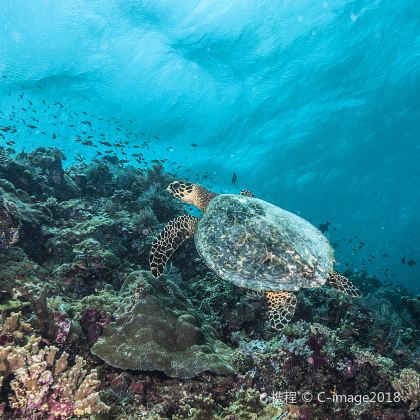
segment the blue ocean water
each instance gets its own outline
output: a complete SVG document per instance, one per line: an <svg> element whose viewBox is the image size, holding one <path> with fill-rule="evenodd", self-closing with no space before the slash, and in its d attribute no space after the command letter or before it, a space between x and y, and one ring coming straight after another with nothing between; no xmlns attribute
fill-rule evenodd
<svg viewBox="0 0 420 420"><path fill-rule="evenodd" d="M110 141L130 140L125 150L131 163L138 164L130 155L134 145L147 144L143 151L146 160L164 160L167 168L181 177L197 180L218 192L232 192L246 187L262 198L301 215L316 225L329 223L327 234L335 246L339 269L366 270L384 280L391 279L417 290L420 276L420 106L418 96L420 89L420 46L418 2L364 1L193 1L83 0L63 1L3 0L0 5L0 107L3 125L14 111L18 131L0 138L0 145L13 139L16 152L42 146L56 146L64 151L70 165L75 158L89 160L95 156L94 148L75 140ZM97 117L89 128L82 115ZM121 159L126 159L119 148L115 150ZM237 175L236 185L231 182L233 172Z"/></svg>

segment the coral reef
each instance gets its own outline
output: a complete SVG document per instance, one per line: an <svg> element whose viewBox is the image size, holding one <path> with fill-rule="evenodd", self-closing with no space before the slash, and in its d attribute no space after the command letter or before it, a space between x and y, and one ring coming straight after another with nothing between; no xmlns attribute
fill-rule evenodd
<svg viewBox="0 0 420 420"><path fill-rule="evenodd" d="M157 280L148 273L148 255L153 238L166 222L182 211L180 204L165 193L165 188L174 178L157 165L145 170L122 165L119 159L106 155L91 162L63 167L63 153L56 149L41 148L29 153L22 153L13 158L0 149L0 311L4 320L0 325L1 410L4 418L67 418L103 412L107 418L182 419L303 418L416 418L418 414L419 298L398 285L384 284L364 273L345 273L362 292L362 298L355 300L326 287L299 291L295 318L280 334L269 328L265 300L218 278L203 264L192 243L186 243L174 256L165 276ZM325 392L325 396L382 393L400 398L359 404L303 401L302 397L307 390L312 393Z"/></svg>

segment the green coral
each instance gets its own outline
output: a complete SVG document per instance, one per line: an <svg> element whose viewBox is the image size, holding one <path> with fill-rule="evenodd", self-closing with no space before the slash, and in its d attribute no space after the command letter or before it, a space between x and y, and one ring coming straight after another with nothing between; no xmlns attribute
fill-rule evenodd
<svg viewBox="0 0 420 420"><path fill-rule="evenodd" d="M393 360L375 353L373 353L356 345L352 345L350 349L354 355L357 361L361 364L367 363L376 368L378 368L378 372L382 377L387 378L392 375L392 370L395 364Z"/></svg>
<svg viewBox="0 0 420 420"><path fill-rule="evenodd" d="M218 404L213 396L200 394L186 399L181 403L177 413L173 416L173 420L201 420L205 419L224 420L235 420L239 419L256 420L272 420L278 418L285 412L282 406L266 402L267 397L254 388L233 390L225 397L229 399L229 403L225 408Z"/></svg>
<svg viewBox="0 0 420 420"><path fill-rule="evenodd" d="M114 290L111 285L105 285L104 289L100 290L95 294L89 295L77 301L71 302L65 302L56 298L48 300L49 306L55 310L64 309L73 319L80 319L84 312L88 309L96 309L101 312L111 314L115 312L121 304L121 298Z"/></svg>
<svg viewBox="0 0 420 420"><path fill-rule="evenodd" d="M214 418L213 414L216 406L214 399L208 395L203 395L199 394L201 395L194 396L188 401L182 403L179 408L177 414L173 416L173 420L182 420L186 419L191 420L197 420Z"/></svg>

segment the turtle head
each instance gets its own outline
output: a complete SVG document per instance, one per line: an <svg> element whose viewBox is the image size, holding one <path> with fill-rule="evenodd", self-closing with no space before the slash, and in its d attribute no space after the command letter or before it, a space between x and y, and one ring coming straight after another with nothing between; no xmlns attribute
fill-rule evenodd
<svg viewBox="0 0 420 420"><path fill-rule="evenodd" d="M202 211L206 209L208 202L217 195L207 190L203 187L199 185L184 181L175 181L170 184L167 188L167 190L170 194L184 202L198 207Z"/></svg>
<svg viewBox="0 0 420 420"><path fill-rule="evenodd" d="M177 198L188 203L192 204L191 201L194 188L194 184L188 182L180 181L182 182L176 181L174 182L173 182L167 187L167 191L176 198Z"/></svg>

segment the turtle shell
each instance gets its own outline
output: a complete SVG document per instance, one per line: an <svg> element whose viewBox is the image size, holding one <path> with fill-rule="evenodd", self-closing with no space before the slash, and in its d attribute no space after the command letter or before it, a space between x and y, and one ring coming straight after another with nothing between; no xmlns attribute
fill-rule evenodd
<svg viewBox="0 0 420 420"><path fill-rule="evenodd" d="M322 287L332 269L334 260L333 251L327 239L319 230L306 220L292 213L259 199L240 195L222 194L212 199L198 224L195 235L195 242L199 253L209 268L222 278L238 286L258 290L283 291L295 291L302 288Z"/></svg>

